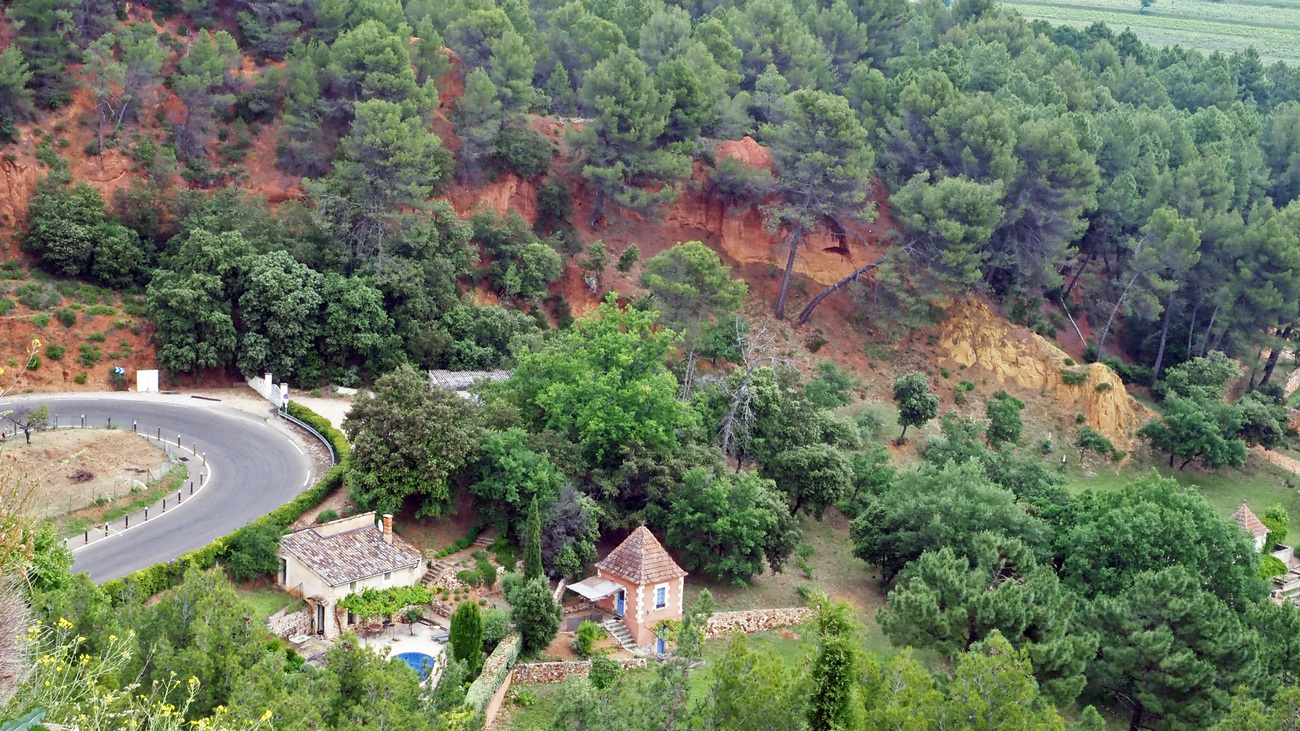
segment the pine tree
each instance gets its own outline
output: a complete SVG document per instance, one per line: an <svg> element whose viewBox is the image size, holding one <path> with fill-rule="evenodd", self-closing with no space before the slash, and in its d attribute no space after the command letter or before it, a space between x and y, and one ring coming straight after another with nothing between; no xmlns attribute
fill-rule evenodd
<svg viewBox="0 0 1300 731"><path fill-rule="evenodd" d="M541 524L537 500L535 496L531 502L525 529L524 572L525 579L530 580L543 576L543 567L541 551Z"/></svg>
<svg viewBox="0 0 1300 731"><path fill-rule="evenodd" d="M802 89L786 96L780 112L786 117L781 123L764 125L762 135L769 142L776 170L780 201L765 208L767 223L772 230L787 229L786 245L789 251L775 313L778 319L783 317L790 281L802 235L827 219L846 216L868 221L874 217L874 204L865 201L871 186L870 174L873 167L873 154L864 129L844 98L827 92Z"/></svg>
<svg viewBox="0 0 1300 731"><path fill-rule="evenodd" d="M465 601L458 605L452 616L449 637L454 660L465 662L472 675L477 668L483 644L483 618L478 604L472 601Z"/></svg>

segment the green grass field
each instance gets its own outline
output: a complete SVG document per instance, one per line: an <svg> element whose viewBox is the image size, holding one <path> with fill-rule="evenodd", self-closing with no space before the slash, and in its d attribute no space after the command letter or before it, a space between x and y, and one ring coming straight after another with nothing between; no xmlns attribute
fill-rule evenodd
<svg viewBox="0 0 1300 731"><path fill-rule="evenodd" d="M1099 20L1118 32L1129 26L1143 41L1157 45L1177 45L1209 51L1235 52L1254 46L1266 63L1279 60L1300 64L1300 0L1227 0L1220 2L1205 0L1159 0L1145 12L1140 12L1139 0L1005 0L1027 18L1083 27Z"/></svg>
<svg viewBox="0 0 1300 731"><path fill-rule="evenodd" d="M1098 469L1096 476L1087 476L1072 470L1068 487L1073 493L1087 489L1102 489L1122 487L1138 479L1153 469L1162 475L1174 478L1181 484L1197 488L1223 516L1227 517L1237 510L1243 500L1258 514L1271 504L1280 503L1286 508L1291 519L1290 536L1300 535L1300 495L1295 487L1286 487L1287 482L1300 484L1300 477L1251 453L1245 467L1241 469L1224 468L1212 473L1196 470L1192 464L1185 471L1170 468L1157 456L1147 460L1133 460L1122 469Z"/></svg>

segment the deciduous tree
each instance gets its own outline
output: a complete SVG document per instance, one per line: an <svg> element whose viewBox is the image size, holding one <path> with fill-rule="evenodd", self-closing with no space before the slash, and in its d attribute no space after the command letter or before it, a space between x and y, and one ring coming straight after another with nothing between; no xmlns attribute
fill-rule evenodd
<svg viewBox="0 0 1300 731"><path fill-rule="evenodd" d="M478 406L446 389L431 387L427 377L409 366L404 365L374 382L374 394L356 398L343 426L353 446L347 477L349 492L360 505L386 513L398 513L409 498L419 499L418 515L442 515L450 508L451 498L448 477L464 467L481 440L482 430Z"/></svg>

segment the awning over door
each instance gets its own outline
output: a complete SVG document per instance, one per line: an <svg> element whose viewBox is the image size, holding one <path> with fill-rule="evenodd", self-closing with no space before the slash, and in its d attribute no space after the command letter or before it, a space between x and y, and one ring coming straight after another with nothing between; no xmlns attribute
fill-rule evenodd
<svg viewBox="0 0 1300 731"><path fill-rule="evenodd" d="M587 578L580 582L567 585L568 589L592 601L596 601L613 595L622 587L616 583L600 577L593 576Z"/></svg>

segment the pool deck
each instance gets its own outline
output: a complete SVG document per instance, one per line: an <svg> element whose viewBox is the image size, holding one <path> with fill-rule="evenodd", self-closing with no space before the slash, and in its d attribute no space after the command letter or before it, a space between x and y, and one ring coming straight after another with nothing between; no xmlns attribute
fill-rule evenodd
<svg viewBox="0 0 1300 731"><path fill-rule="evenodd" d="M445 643L435 640L433 635L447 631L441 627L422 624L408 625L403 624L395 627L376 637L361 639L364 645L378 651L381 655L390 658L402 653L413 652L424 654L436 659L442 654L446 647ZM413 628L414 634L410 634Z"/></svg>

